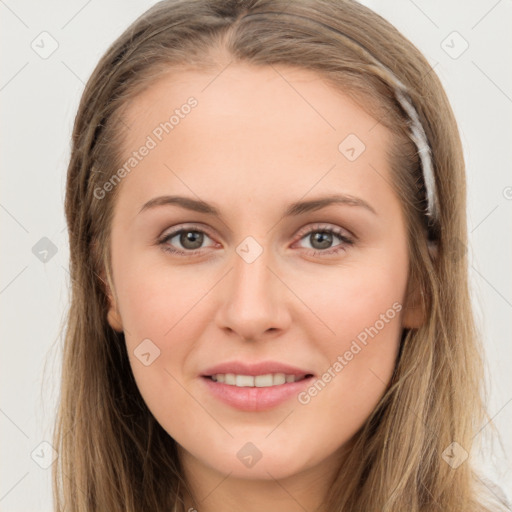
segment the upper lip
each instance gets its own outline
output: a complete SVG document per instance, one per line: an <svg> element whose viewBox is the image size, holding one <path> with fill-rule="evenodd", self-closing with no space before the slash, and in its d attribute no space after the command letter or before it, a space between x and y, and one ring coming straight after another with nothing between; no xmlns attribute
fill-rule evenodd
<svg viewBox="0 0 512 512"><path fill-rule="evenodd" d="M302 369L288 364L275 361L265 361L254 363L245 363L241 361L229 361L208 368L200 375L209 377L218 374L227 374L229 373L241 375L255 376L268 374L283 373L287 375L303 376L308 375L313 375L312 371L306 369Z"/></svg>

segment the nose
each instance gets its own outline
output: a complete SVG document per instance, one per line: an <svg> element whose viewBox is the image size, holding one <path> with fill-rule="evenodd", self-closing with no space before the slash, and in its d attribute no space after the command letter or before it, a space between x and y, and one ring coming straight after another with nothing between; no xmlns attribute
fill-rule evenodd
<svg viewBox="0 0 512 512"><path fill-rule="evenodd" d="M265 249L254 261L243 257L243 252L233 252L233 265L229 273L223 281L220 306L217 310L216 321L218 327L229 333L235 333L244 340L255 341L277 336L288 328L291 322L290 306L293 295L275 269L275 264L270 252Z"/></svg>

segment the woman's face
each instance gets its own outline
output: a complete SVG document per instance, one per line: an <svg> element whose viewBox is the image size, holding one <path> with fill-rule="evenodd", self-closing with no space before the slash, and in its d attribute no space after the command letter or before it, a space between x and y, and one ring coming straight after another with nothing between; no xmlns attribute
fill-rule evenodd
<svg viewBox="0 0 512 512"><path fill-rule="evenodd" d="M388 130L312 72L284 67L256 67L232 64L218 74L192 71L173 73L156 82L130 105L124 122L129 126L124 146L125 169L95 193L99 201L119 187L112 224L111 241L114 294L108 320L114 329L123 330L133 373L144 400L159 424L178 442L185 464L251 479L284 478L305 471L334 469L344 446L364 423L385 391L393 371L403 327L412 327L417 319L406 306L408 255L405 223L398 200L390 184L392 177L385 153L391 140Z"/></svg>

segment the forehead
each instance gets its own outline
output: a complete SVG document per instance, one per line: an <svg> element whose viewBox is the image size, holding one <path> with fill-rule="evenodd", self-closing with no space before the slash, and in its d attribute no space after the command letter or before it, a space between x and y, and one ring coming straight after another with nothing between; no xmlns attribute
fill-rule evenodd
<svg viewBox="0 0 512 512"><path fill-rule="evenodd" d="M152 84L129 104L125 111L126 130L122 149L126 160L137 150L151 141L152 148L125 180L133 193L142 199L156 194L159 188L175 185L186 191L187 184L198 195L245 194L249 201L259 193L278 195L290 193L296 200L318 184L324 191L333 187L347 188L347 193L384 186L387 173L387 149L391 135L388 130L362 109L340 90L335 88L312 71L289 67L231 64L217 71L171 70Z"/></svg>
<svg viewBox="0 0 512 512"><path fill-rule="evenodd" d="M194 109L192 119L186 122L199 129L201 124L208 130L213 120L220 128L210 135L232 128L238 133L237 128L243 126L246 132L267 131L281 129L282 139L302 133L304 138L324 132L335 136L335 140L348 130L353 130L362 139L369 139L373 132L378 136L385 136L386 129L369 114L349 98L343 90L335 87L318 74L310 70L286 66L257 66L246 64L230 64L226 67L213 71L171 69L157 79L127 105L125 112L125 121L130 128L127 133L126 146L130 146L137 142L137 137L166 121L192 97L196 98L199 108ZM174 130L170 139L179 137L179 130ZM200 118L196 124L193 118Z"/></svg>

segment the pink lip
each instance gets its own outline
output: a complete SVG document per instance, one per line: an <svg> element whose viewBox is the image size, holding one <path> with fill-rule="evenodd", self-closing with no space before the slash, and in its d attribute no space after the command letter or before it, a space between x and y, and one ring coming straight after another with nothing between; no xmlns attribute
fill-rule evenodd
<svg viewBox="0 0 512 512"><path fill-rule="evenodd" d="M240 361L233 361L220 364L209 368L202 372L201 377L207 388L215 397L228 405L244 411L261 411L273 408L297 395L315 379L312 371L273 361L265 361L257 363L244 363ZM301 377L310 376L299 381L268 387L239 387L213 381L210 377L217 374L226 374L228 373L253 376L280 373Z"/></svg>
<svg viewBox="0 0 512 512"><path fill-rule="evenodd" d="M202 375L201 379L205 384L210 392L217 398L226 404L244 411L250 411L255 412L270 409L279 405L292 397L297 395L314 380L314 377L308 377L293 383L286 383L279 385L268 387L239 387L214 381Z"/></svg>
<svg viewBox="0 0 512 512"><path fill-rule="evenodd" d="M224 374L229 373L253 376L278 373L283 373L288 375L303 376L309 374L313 375L312 371L273 361L264 361L257 363L244 363L240 361L230 361L208 368L200 374L203 376L211 376L217 374Z"/></svg>

